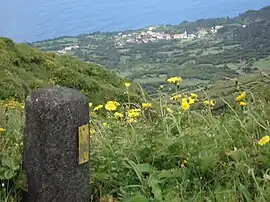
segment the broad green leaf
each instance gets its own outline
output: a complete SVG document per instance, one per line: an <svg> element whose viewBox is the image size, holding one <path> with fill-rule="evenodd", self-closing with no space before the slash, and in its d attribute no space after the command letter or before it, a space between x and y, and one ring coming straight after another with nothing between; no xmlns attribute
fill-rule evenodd
<svg viewBox="0 0 270 202"><path fill-rule="evenodd" d="M143 164L137 164L137 166L138 170L142 173L151 173L156 170L153 166L147 163Z"/></svg>
<svg viewBox="0 0 270 202"><path fill-rule="evenodd" d="M2 165L14 170L18 170L20 167L19 162L14 159L10 157L4 157L2 160Z"/></svg>
<svg viewBox="0 0 270 202"><path fill-rule="evenodd" d="M0 167L0 180L6 179L5 178L4 174L7 169L8 171L8 168L6 167Z"/></svg>
<svg viewBox="0 0 270 202"><path fill-rule="evenodd" d="M159 201L163 201L162 198L162 191L159 185L159 181L156 177L150 176L148 183L148 184L152 189L152 193L153 193L156 200Z"/></svg>
<svg viewBox="0 0 270 202"><path fill-rule="evenodd" d="M240 184L239 189L239 190L243 195L247 202L251 202L252 200L250 194L248 190L244 185Z"/></svg>
<svg viewBox="0 0 270 202"><path fill-rule="evenodd" d="M122 201L124 202L149 202L147 198L142 195L138 194L138 195L133 196L125 200Z"/></svg>
<svg viewBox="0 0 270 202"><path fill-rule="evenodd" d="M109 178L110 180L110 175L106 173L98 173L94 175L95 180L105 183L105 184L108 183Z"/></svg>
<svg viewBox="0 0 270 202"><path fill-rule="evenodd" d="M5 171L4 175L5 179L11 179L15 174L14 170L10 169L9 169Z"/></svg>
<svg viewBox="0 0 270 202"><path fill-rule="evenodd" d="M21 170L18 175L17 179L15 183L15 188L20 189L21 189L27 192L28 191L27 182L27 176L25 171Z"/></svg>

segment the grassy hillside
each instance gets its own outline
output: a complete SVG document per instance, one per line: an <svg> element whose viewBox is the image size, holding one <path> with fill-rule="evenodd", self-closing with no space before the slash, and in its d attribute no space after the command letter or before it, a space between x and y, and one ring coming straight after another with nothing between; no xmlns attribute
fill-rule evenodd
<svg viewBox="0 0 270 202"><path fill-rule="evenodd" d="M146 28L140 30L130 31L119 33L99 33L53 39L30 44L45 51L57 51L73 45L79 45L79 48L68 51L63 54L73 55L83 60L98 63L115 70L116 72L140 83L149 92L156 92L157 87L165 82L167 77L177 75L181 75L185 79L182 85L183 88L195 89L199 86L205 86L218 80L223 80L227 77L233 78L252 73L258 63L254 63L259 60L267 59L270 54L270 6L254 11L248 11L240 15L233 18L225 18L203 19L192 22L183 22L178 25L173 25L155 26L154 30L150 31ZM156 36L172 36L183 32L188 31L188 35L195 34L197 37L190 39L185 38L181 39L173 39L175 38L157 40ZM224 26L213 33L211 27Z"/></svg>
<svg viewBox="0 0 270 202"><path fill-rule="evenodd" d="M249 78L245 77L239 79L237 84L233 81L220 81L204 90L200 89L194 94L179 91L174 84L166 84L163 88L171 88L176 90L164 95L160 92L155 101L149 101L145 104L137 103L135 109L127 108L125 103L119 101L119 105L111 102L109 107L96 110L90 106L90 133L91 143L90 148L91 180L93 202L105 202L109 201L122 202L147 202L151 201L164 202L175 202L182 201L186 202L213 201L219 202L236 201L244 201L267 202L270 196L270 183L269 179L270 157L269 137L270 125L270 112L269 108L270 96L270 83L269 76L255 75ZM16 202L20 201L20 190L26 190L26 182L25 175L21 167L21 160L23 129L23 113L21 109L21 104L11 101L7 103L0 103L0 162L0 181L4 187L0 187L0 201L7 201ZM216 113L211 109L221 105L227 110ZM128 97L132 85L123 92L123 97ZM107 105L103 101L97 104ZM105 113L109 115L105 117L100 115ZM210 101L210 105L205 101Z"/></svg>
<svg viewBox="0 0 270 202"><path fill-rule="evenodd" d="M94 104L97 103L114 98L119 100L126 99L123 95L125 88L124 84L125 80L119 77L114 73L107 70L103 67L98 65L85 63L69 56L59 56L53 53L44 53L37 49L34 49L26 45L13 43L13 41L7 38L0 38L0 100L14 98L17 100L22 101L31 90L45 86L54 85L58 85L75 88L84 92L91 100ZM138 100L140 91L137 85L132 86L131 100L132 99Z"/></svg>

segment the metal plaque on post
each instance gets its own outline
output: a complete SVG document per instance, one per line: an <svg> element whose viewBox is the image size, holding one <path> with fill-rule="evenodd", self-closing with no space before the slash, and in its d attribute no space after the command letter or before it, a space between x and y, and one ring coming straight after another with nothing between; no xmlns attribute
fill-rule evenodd
<svg viewBox="0 0 270 202"><path fill-rule="evenodd" d="M79 157L78 161L80 165L81 164L85 163L89 161L89 125L87 124L79 127L78 135L79 134L78 138L79 146Z"/></svg>

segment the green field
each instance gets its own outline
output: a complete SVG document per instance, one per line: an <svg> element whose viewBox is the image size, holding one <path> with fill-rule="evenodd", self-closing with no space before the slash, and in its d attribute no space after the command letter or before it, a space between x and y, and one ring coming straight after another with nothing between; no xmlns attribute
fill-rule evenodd
<svg viewBox="0 0 270 202"><path fill-rule="evenodd" d="M268 59L262 59L258 61L255 62L254 65L259 67L263 69L270 69L270 59L266 58Z"/></svg>

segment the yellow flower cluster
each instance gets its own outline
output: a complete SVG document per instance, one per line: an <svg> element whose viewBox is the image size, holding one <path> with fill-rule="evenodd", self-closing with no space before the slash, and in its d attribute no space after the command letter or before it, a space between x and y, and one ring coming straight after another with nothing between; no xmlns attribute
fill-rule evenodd
<svg viewBox="0 0 270 202"><path fill-rule="evenodd" d="M137 123L137 120L134 118L130 118L126 121L131 124L132 123Z"/></svg>
<svg viewBox="0 0 270 202"><path fill-rule="evenodd" d="M168 79L167 78L167 82L171 84L179 85L181 81L182 83L183 79L180 77L172 77Z"/></svg>
<svg viewBox="0 0 270 202"><path fill-rule="evenodd" d="M180 98L183 96L181 94L177 94L173 96L169 99L176 101L180 101Z"/></svg>
<svg viewBox="0 0 270 202"><path fill-rule="evenodd" d="M101 104L97 106L92 110L97 111L98 111L98 110L103 108L103 104L102 106Z"/></svg>
<svg viewBox="0 0 270 202"><path fill-rule="evenodd" d="M4 108L15 109L24 109L24 103L22 103L12 100L8 101L0 101L0 106Z"/></svg>
<svg viewBox="0 0 270 202"><path fill-rule="evenodd" d="M93 111L90 112L90 116L94 117L95 116L96 116L98 110L104 108L109 112L114 112L113 116L117 119L119 119L121 120L126 117L126 119L128 123L135 123L137 122L137 118L141 116L141 113L142 109L145 110L152 108L152 103L148 102L143 103L141 104L141 108L131 109L130 108L127 112L126 110L126 116L124 112L117 111L117 110L120 105L121 104L116 101L109 101L104 104L96 105L98 106L94 107ZM94 105L91 103L89 103L89 108L90 108Z"/></svg>
<svg viewBox="0 0 270 202"><path fill-rule="evenodd" d="M216 103L214 100L205 100L204 103L206 106L214 107Z"/></svg>
<svg viewBox="0 0 270 202"><path fill-rule="evenodd" d="M6 129L0 127L0 134L6 131Z"/></svg>
<svg viewBox="0 0 270 202"><path fill-rule="evenodd" d="M182 110L184 111L188 110L191 106L192 105L197 101L198 101L198 95L195 93L190 93L190 95L189 96L185 95L177 94L173 95L170 99L171 100L178 101L176 102L180 101ZM213 100L205 100L203 103L212 107L215 106L216 102ZM173 110L170 108L165 106L167 111L170 113L173 113Z"/></svg>
<svg viewBox="0 0 270 202"><path fill-rule="evenodd" d="M261 145L261 146L266 144L270 142L270 136L266 135L268 136L265 136L258 141L258 144Z"/></svg>
<svg viewBox="0 0 270 202"><path fill-rule="evenodd" d="M105 105L105 109L108 111L116 111L118 106L120 105L118 102L114 101L108 101Z"/></svg>
<svg viewBox="0 0 270 202"><path fill-rule="evenodd" d="M147 109L152 108L152 103L142 103L142 107L143 109Z"/></svg>
<svg viewBox="0 0 270 202"><path fill-rule="evenodd" d="M90 128L90 135L94 135L96 132L97 131L93 128Z"/></svg>
<svg viewBox="0 0 270 202"><path fill-rule="evenodd" d="M131 83L127 82L124 83L125 87L128 87L126 88L130 87Z"/></svg>
<svg viewBox="0 0 270 202"><path fill-rule="evenodd" d="M114 114L115 118L123 118L125 116L123 114L119 112L115 112Z"/></svg>
<svg viewBox="0 0 270 202"><path fill-rule="evenodd" d="M181 168L185 168L187 166L188 162L188 158L184 159L183 159L180 165Z"/></svg>
<svg viewBox="0 0 270 202"><path fill-rule="evenodd" d="M188 110L191 106L191 105L195 103L195 99L191 98L193 97L189 97L187 98L183 98L181 102L181 106L184 111Z"/></svg>
<svg viewBox="0 0 270 202"><path fill-rule="evenodd" d="M247 106L247 103L243 100L245 99L247 95L246 92L242 92L239 96L237 96L235 100L239 103L240 106Z"/></svg>
<svg viewBox="0 0 270 202"><path fill-rule="evenodd" d="M140 116L141 114L141 109L137 108L135 109L130 109L128 112L128 117L131 118L136 118Z"/></svg>
<svg viewBox="0 0 270 202"><path fill-rule="evenodd" d="M191 96L191 98L196 100L198 97L198 95L194 93L191 93L190 98Z"/></svg>

